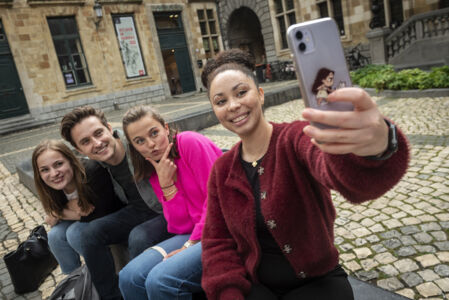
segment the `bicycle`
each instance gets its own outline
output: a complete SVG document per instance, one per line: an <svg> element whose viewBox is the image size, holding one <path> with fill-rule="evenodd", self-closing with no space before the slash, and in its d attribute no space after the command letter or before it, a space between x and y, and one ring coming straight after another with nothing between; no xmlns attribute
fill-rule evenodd
<svg viewBox="0 0 449 300"><path fill-rule="evenodd" d="M346 55L346 59L350 70L355 70L363 67L369 64L370 63L369 58L363 55L360 48L361 44L359 43L354 47L350 49Z"/></svg>

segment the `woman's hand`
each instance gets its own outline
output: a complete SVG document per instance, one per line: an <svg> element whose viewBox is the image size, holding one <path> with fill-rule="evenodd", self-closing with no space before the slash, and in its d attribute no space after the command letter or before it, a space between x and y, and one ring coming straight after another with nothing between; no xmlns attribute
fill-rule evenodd
<svg viewBox="0 0 449 300"><path fill-rule="evenodd" d="M365 156L380 155L386 151L388 144L388 127L384 120L375 103L365 91L359 88L343 88L335 91L328 96L327 101L332 102L341 101L353 103L354 111L324 111L308 108L303 111L302 116L307 120L311 122L316 122L337 127L336 129L322 129L309 125L304 128L304 133L312 138L312 142L323 151L332 154L345 154L352 153L359 156Z"/></svg>
<svg viewBox="0 0 449 300"><path fill-rule="evenodd" d="M91 204L89 204L87 211L82 211L81 209L79 213L80 215L80 216L84 217L89 215L95 210L95 206Z"/></svg>
<svg viewBox="0 0 449 300"><path fill-rule="evenodd" d="M52 215L46 215L45 218L45 222L51 226L52 227L56 225L59 221L59 218Z"/></svg>
<svg viewBox="0 0 449 300"><path fill-rule="evenodd" d="M185 246L184 246L179 249L173 251L168 254L164 257L164 261L165 260L184 250L188 248ZM198 240L199 241L189 240L190 246L192 246L197 243L200 241Z"/></svg>
<svg viewBox="0 0 449 300"><path fill-rule="evenodd" d="M163 260L165 260L184 250L188 248L184 246L182 248L175 250L166 255Z"/></svg>
<svg viewBox="0 0 449 300"><path fill-rule="evenodd" d="M148 157L146 160L150 162L153 166L158 176L158 179L161 187L167 187L174 184L176 173L177 167L172 160L167 157L174 143L170 143L161 158L158 162Z"/></svg>

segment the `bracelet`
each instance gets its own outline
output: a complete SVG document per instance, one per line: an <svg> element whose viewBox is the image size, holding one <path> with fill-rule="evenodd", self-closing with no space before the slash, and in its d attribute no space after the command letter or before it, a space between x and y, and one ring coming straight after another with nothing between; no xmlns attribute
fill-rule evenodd
<svg viewBox="0 0 449 300"><path fill-rule="evenodd" d="M173 186L175 183L172 184L164 187L161 186L161 189L165 189Z"/></svg>
<svg viewBox="0 0 449 300"><path fill-rule="evenodd" d="M168 197L174 194L178 191L176 187L175 188L171 190L167 193L163 193L164 197Z"/></svg>

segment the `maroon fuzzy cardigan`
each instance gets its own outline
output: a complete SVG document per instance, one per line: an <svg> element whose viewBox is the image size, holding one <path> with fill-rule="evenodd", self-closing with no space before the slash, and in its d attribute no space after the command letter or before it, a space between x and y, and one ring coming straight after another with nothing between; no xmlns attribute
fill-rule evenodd
<svg viewBox="0 0 449 300"><path fill-rule="evenodd" d="M352 155L330 155L319 150L302 131L307 122L297 121L292 123L273 124L273 131L268 150L261 163L263 169L259 169L262 213L269 229L288 260L300 278L325 274L338 264L338 252L334 244L334 223L336 212L331 199L330 189L336 190L352 203L360 203L367 200L378 198L394 186L405 173L409 159L408 145L404 135L398 131L399 149L390 159L383 161L375 161ZM255 202L252 191L240 162L239 154L240 142L217 160L211 172L208 188L209 193L207 218L202 237L203 286L209 299L244 299L254 282L258 282L256 273L261 254L256 232Z"/></svg>

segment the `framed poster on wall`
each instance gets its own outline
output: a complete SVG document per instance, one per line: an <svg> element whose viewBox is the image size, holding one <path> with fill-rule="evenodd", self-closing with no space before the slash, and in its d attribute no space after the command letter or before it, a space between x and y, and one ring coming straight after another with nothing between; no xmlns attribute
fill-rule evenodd
<svg viewBox="0 0 449 300"><path fill-rule="evenodd" d="M131 78L145 76L147 75L141 52L139 41L137 33L134 22L134 19L132 15L116 15L112 16L117 37L123 62L126 72L127 78Z"/></svg>

